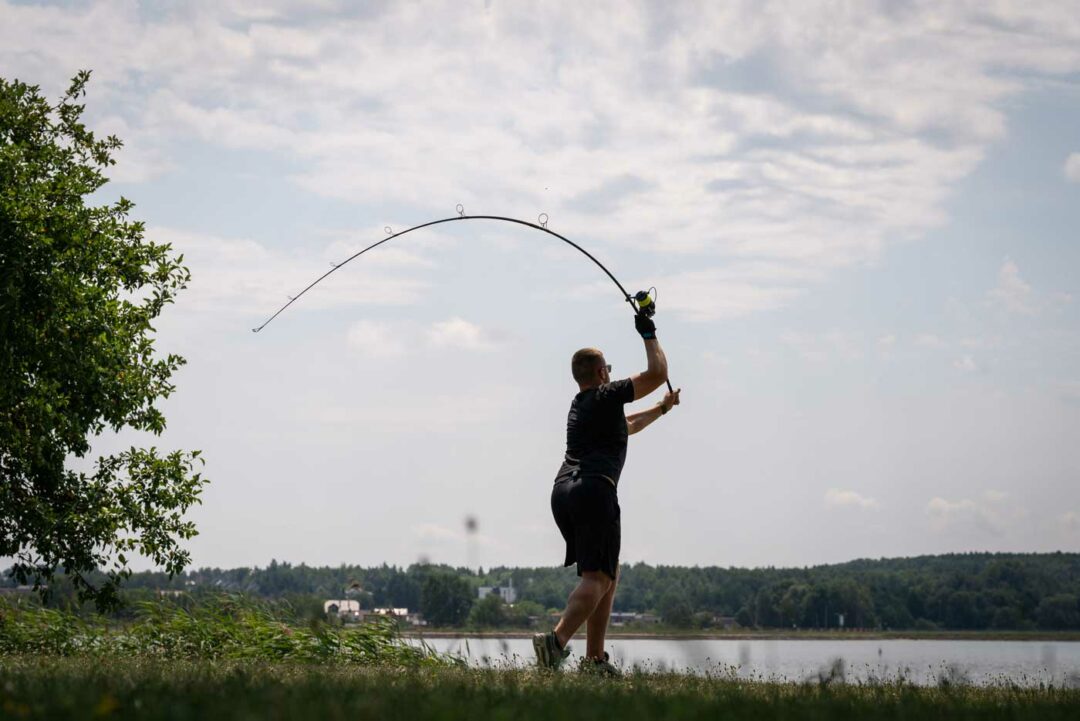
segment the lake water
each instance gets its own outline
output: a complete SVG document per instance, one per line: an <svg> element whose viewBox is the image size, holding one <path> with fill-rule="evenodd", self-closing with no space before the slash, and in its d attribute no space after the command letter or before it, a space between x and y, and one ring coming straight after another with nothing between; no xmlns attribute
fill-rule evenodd
<svg viewBox="0 0 1080 721"><path fill-rule="evenodd" d="M1080 688L1080 642L941 640L670 640L609 638L607 649L614 662L627 669L638 665L646 670L674 670L701 674L730 675L741 678L793 681L817 680L820 675L841 674L846 681L855 683L902 678L914 684L935 685L943 679L961 683L1038 685L1042 682ZM530 638L436 638L424 640L436 650L458 654L477 665L522 666L533 664L534 656ZM571 642L572 655L567 666L573 669L585 647L584 637Z"/></svg>

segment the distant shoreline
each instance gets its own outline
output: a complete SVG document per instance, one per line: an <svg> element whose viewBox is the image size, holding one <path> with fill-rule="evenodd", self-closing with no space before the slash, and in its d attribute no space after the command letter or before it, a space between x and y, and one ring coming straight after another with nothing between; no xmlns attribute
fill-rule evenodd
<svg viewBox="0 0 1080 721"><path fill-rule="evenodd" d="M659 640L742 640L749 641L772 640L931 640L1080 642L1080 632L1014 631L987 632L941 631L851 631L837 632L815 631L798 632L784 631L768 632L764 631L730 632L659 632L623 631L614 628L608 632L608 639ZM517 630L495 631L478 631L442 629L427 631L407 629L402 631L403 636L416 639L431 638L531 638L535 631Z"/></svg>

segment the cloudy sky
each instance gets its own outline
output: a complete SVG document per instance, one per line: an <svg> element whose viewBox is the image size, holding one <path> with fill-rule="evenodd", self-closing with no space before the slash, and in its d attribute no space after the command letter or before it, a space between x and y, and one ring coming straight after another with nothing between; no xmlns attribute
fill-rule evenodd
<svg viewBox="0 0 1080 721"><path fill-rule="evenodd" d="M782 566L965 550L1080 551L1080 2L871 3L551 2L346 3L322 2L0 2L0 76L34 82L55 98L78 69L93 69L86 113L92 127L126 141L100 202L126 195L151 236L185 254L195 280L160 322L158 348L187 356L159 446L204 449L211 484L193 517L202 534L190 544L196 566L264 565L274 558L314 564L408 562L556 565L563 551L547 502L573 393L568 359L579 346L601 346L619 377L644 368L644 354L622 297L596 267L550 237L505 223L453 223L398 239L334 275L258 335L250 331L319 273L393 229L465 211L537 219L587 247L631 288L659 288L657 325L684 405L632 440L621 488L625 562ZM149 439L102 438L99 450ZM466 539L464 518L476 515L480 533Z"/></svg>

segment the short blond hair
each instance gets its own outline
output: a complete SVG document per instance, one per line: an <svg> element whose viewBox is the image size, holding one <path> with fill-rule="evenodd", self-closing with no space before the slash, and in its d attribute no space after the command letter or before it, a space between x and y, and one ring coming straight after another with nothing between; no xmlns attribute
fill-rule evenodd
<svg viewBox="0 0 1080 721"><path fill-rule="evenodd" d="M584 383L592 380L601 360L603 360L603 354L599 349L593 348L584 348L579 350L573 355L571 367L572 373L574 380L580 383Z"/></svg>

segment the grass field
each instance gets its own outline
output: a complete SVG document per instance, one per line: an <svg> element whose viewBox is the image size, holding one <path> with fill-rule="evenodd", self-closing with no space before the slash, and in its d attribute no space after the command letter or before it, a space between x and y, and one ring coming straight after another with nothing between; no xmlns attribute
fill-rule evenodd
<svg viewBox="0 0 1080 721"><path fill-rule="evenodd" d="M633 675L612 681L569 672L556 674L531 671L368 667L238 661L167 661L149 658L34 657L0 656L0 714L5 718L138 719L417 719L547 719L612 718L620 721L670 719L1034 719L1046 721L1080 718L1080 690L964 687L920 688L907 685L853 686L795 685L669 675Z"/></svg>
<svg viewBox="0 0 1080 721"><path fill-rule="evenodd" d="M270 606L224 596L212 603L186 608L167 603L147 605L134 623L119 627L54 611L0 605L0 718L71 719L388 719L554 719L611 718L626 721L641 719L1039 719L1080 719L1080 690L1045 687L975 687L948 683L927 689L901 682L869 685L818 682L797 684L742 679L729 675L708 677L636 672L619 679L604 679L568 671L556 673L516 669L473 669L454 658L404 643L392 624L373 624L347 629L319 625L300 627L286 625Z"/></svg>

